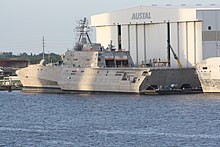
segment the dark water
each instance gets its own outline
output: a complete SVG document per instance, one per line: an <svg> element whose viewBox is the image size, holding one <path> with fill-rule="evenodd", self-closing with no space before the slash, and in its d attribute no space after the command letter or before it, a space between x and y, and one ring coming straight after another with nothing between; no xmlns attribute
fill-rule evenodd
<svg viewBox="0 0 220 147"><path fill-rule="evenodd" d="M150 146L169 146L173 147L186 146L220 146L220 94L212 95L214 94L206 95L202 94L190 95L154 96L127 95L111 94L73 94L69 95L63 94L26 94L18 92L0 92L0 146L12 147L53 146L61 147L84 146Z"/></svg>

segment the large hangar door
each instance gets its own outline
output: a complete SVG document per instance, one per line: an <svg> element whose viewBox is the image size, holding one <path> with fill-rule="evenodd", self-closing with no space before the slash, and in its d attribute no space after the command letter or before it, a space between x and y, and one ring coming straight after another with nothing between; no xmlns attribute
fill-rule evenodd
<svg viewBox="0 0 220 147"><path fill-rule="evenodd" d="M130 36L129 38L130 34L129 36L130 31L129 33L130 30L129 25L122 25L121 27L122 35L121 33L121 38L122 50L130 51L130 45L129 47L130 43Z"/></svg>
<svg viewBox="0 0 220 147"><path fill-rule="evenodd" d="M117 27L118 31L117 29L118 41L118 49L120 49L121 51L122 47L122 42L121 38L122 30L121 25L118 25Z"/></svg>
<svg viewBox="0 0 220 147"><path fill-rule="evenodd" d="M179 41L179 57L183 67L191 67L195 65L197 63L201 61L202 51L201 52L202 48L201 39L202 39L201 32L201 22L182 22L178 24L179 26L179 37L178 35Z"/></svg>
<svg viewBox="0 0 220 147"><path fill-rule="evenodd" d="M147 63L145 61L145 50L144 52L145 48L145 42L146 42L145 38L144 25L142 24L138 25L137 26L137 37L138 49L137 47L138 53L138 65L140 65L143 61L143 63Z"/></svg>
<svg viewBox="0 0 220 147"><path fill-rule="evenodd" d="M134 64L136 64L137 66L138 60L138 55L136 47L137 49L137 38L136 29L136 25L129 25L129 37L128 35L129 39L128 37L129 41L129 45L131 56L134 62Z"/></svg>
<svg viewBox="0 0 220 147"><path fill-rule="evenodd" d="M162 23L160 24L150 24L146 25L146 58L149 62L150 59L151 61L156 60L167 61L167 25L166 23Z"/></svg>

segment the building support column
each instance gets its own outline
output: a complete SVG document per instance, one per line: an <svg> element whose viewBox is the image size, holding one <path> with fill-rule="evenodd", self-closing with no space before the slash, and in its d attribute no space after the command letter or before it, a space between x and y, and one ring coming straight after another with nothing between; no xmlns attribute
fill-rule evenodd
<svg viewBox="0 0 220 147"><path fill-rule="evenodd" d="M139 62L138 55L138 24L134 25L136 26L136 65L138 65L138 60Z"/></svg>

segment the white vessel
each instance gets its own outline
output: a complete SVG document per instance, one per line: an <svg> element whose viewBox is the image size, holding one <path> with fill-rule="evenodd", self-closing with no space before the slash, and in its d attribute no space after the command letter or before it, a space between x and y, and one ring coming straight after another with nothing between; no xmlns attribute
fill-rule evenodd
<svg viewBox="0 0 220 147"><path fill-rule="evenodd" d="M88 33L87 19L82 20L78 29L80 33L78 42L76 44L73 50L68 50L63 57L62 61L56 63L46 64L43 59L40 64L30 65L28 67L21 69L16 72L23 85L23 91L28 92L53 92L57 93L70 92L109 92L132 93L142 94L159 92L163 91L165 93L171 89L188 89L199 86L197 75L195 74L195 69L191 68L184 69L184 68L177 69L164 67L135 67L129 52L120 50L116 51L110 42L108 49L104 49L99 43L91 43ZM176 85L173 87L168 87L171 85Z"/></svg>
<svg viewBox="0 0 220 147"><path fill-rule="evenodd" d="M218 57L212 57L202 61L201 63L197 64L197 71L199 79L200 80L203 91L204 92L220 92L220 58Z"/></svg>
<svg viewBox="0 0 220 147"><path fill-rule="evenodd" d="M80 34L78 42L73 50L67 51L63 57L63 60L57 63L49 64L45 64L44 60L41 61L40 64L30 65L26 68L21 69L16 72L22 83L24 87L24 91L52 92L62 92L67 91L72 92L76 91L99 92L118 92L139 93L143 92L146 88L146 87L141 86L146 76L150 76L149 68L135 68L129 52L125 51L116 51L110 43L109 49L105 49L99 44L95 43L91 43L88 35L87 20L85 19L81 21L79 29L80 29Z"/></svg>

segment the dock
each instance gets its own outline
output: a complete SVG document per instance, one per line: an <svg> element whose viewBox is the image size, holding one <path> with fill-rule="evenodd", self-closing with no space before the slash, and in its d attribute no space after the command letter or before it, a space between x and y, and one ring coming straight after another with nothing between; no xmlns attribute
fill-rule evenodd
<svg viewBox="0 0 220 147"><path fill-rule="evenodd" d="M0 91L9 91L9 92L13 90L20 90L22 89L22 85L20 81L17 77L18 76L8 76L10 77L5 77L1 80L0 81Z"/></svg>

